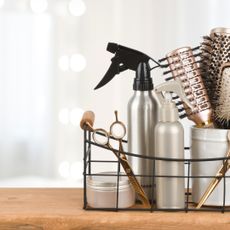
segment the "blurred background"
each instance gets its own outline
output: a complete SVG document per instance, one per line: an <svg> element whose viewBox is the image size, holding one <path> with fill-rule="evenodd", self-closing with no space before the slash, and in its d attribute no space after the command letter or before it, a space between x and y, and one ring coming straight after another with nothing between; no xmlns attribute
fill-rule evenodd
<svg viewBox="0 0 230 230"><path fill-rule="evenodd" d="M121 120L126 123L126 109L127 103L132 94L132 82L135 72L127 71L117 77L105 87L95 91L93 89L101 79L109 67L112 54L106 51L107 42L115 42L141 51L157 59L164 57L166 53L182 46L197 46L201 41L201 37L208 34L213 27L230 27L229 13L230 5L230 0L125 0L0 0L0 187L75 187L82 186L83 131L78 127L83 111L92 110L96 113L95 126L107 129L114 118L113 110L117 109ZM163 81L162 70L155 70L152 74L155 85ZM186 145L189 146L189 128L192 124L184 118L183 123L185 127ZM112 158L112 156L95 149L96 154Z"/></svg>

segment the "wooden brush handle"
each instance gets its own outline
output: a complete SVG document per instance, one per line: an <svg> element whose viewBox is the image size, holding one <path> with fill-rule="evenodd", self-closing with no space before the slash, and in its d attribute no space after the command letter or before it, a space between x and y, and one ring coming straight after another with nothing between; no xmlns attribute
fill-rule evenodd
<svg viewBox="0 0 230 230"><path fill-rule="evenodd" d="M85 111L80 122L80 126L84 131L84 129L91 130L93 126L95 118L95 116L94 112L90 111L86 111L86 113Z"/></svg>

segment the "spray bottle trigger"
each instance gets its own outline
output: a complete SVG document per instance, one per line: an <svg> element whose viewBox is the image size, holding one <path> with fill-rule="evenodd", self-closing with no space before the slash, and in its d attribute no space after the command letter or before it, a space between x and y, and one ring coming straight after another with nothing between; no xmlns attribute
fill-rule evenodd
<svg viewBox="0 0 230 230"><path fill-rule="evenodd" d="M185 93L181 84L181 81L177 78L173 81L171 81L163 83L159 85L155 88L155 91L158 96L158 98L161 105L164 100L165 100L162 94L162 91L169 92L173 92L177 94L185 104L187 104L190 108L192 111L194 107L187 98L186 94Z"/></svg>

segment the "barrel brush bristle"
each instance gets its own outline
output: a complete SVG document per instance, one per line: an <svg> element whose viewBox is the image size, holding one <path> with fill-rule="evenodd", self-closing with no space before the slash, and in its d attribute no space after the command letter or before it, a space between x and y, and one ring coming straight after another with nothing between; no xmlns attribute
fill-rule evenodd
<svg viewBox="0 0 230 230"><path fill-rule="evenodd" d="M230 128L230 86L228 78L230 78L229 70L230 56L230 29L226 28L215 28L210 31L210 36L204 36L200 47L201 57L201 67L205 70L202 76L210 101L213 110L213 114L214 126L218 128Z"/></svg>
<svg viewBox="0 0 230 230"><path fill-rule="evenodd" d="M220 77L220 83L216 92L218 100L216 102L214 113L213 112L214 121L217 127L226 129L230 129L230 62L227 62L221 66L220 74L219 79Z"/></svg>

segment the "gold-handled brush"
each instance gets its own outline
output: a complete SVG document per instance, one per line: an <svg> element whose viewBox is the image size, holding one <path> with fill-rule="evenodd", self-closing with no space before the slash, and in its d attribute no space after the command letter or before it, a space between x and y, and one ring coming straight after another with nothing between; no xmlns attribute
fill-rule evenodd
<svg viewBox="0 0 230 230"><path fill-rule="evenodd" d="M215 127L219 128L230 129L230 120L229 87L229 78L230 74L226 72L228 72L230 60L230 28L215 28L211 30L211 31L209 36L204 36L200 47L201 55L201 67L205 70L202 75L209 97L212 106L213 112L213 120ZM228 75L228 77L225 76Z"/></svg>
<svg viewBox="0 0 230 230"><path fill-rule="evenodd" d="M215 92L216 100L215 109L214 107L213 116L214 120L217 127L226 129L230 129L230 62L228 62L221 65L219 76L220 81L219 82L218 87Z"/></svg>
<svg viewBox="0 0 230 230"><path fill-rule="evenodd" d="M192 110L183 103L185 114L180 117L186 116L195 123L197 127L208 127L212 126L212 116L211 118L212 111L211 106L207 92L201 76L202 69L201 69L199 60L195 58L200 56L200 53L194 54L194 50L198 50L198 48L183 47L175 50L167 54L165 58L158 61L167 61L167 64L161 66L171 70L164 72L164 74L169 74L171 72L172 76L165 79L167 80L176 79L180 79L185 93L188 99L195 109Z"/></svg>

